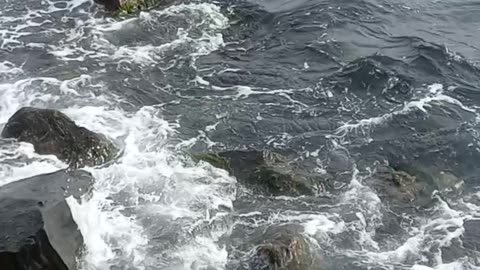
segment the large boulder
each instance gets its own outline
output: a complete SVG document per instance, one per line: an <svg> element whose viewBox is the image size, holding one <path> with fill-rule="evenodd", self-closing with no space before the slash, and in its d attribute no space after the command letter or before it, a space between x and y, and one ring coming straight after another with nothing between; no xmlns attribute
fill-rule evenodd
<svg viewBox="0 0 480 270"><path fill-rule="evenodd" d="M235 150L216 153L205 153L194 155L197 159L205 161L216 167L224 169L237 178L239 182L249 187L258 192L275 195L288 195L292 196L307 195L312 195L325 190L325 186L326 180L316 175L310 175L299 170L297 166L290 164L286 158L279 154L268 151L245 150Z"/></svg>
<svg viewBox="0 0 480 270"><path fill-rule="evenodd" d="M1 269L10 270L77 270L77 259L83 248L83 238L73 218L68 205L64 198L71 196L79 198L90 191L94 180L89 173L82 171L62 171L33 177L17 181L0 187L0 261Z"/></svg>
<svg viewBox="0 0 480 270"><path fill-rule="evenodd" d="M118 150L112 142L102 135L91 131L83 127L78 126L67 116L61 112L56 110L25 107L19 110L9 119L2 132L1 136L5 138L14 138L19 141L31 143L39 154L51 154L56 156L61 160L69 164L70 167L75 168L86 166L94 166L103 164L113 159L117 155Z"/></svg>

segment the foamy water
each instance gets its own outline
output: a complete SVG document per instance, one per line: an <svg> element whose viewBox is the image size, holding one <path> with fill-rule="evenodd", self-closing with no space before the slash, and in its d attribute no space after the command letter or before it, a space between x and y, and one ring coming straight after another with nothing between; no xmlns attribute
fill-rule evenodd
<svg viewBox="0 0 480 270"><path fill-rule="evenodd" d="M220 267L225 264L227 255L224 249L217 245L213 229L208 235L189 238L185 244L165 247L170 254L169 258L155 258L150 249L156 244L150 243L153 236L146 224L148 220L162 220L165 226L183 218L188 225L181 229L186 233L204 223L223 218L218 214L209 213L219 209L231 209L235 191L235 180L225 172L204 164L195 165L175 149L168 139L175 134L176 123L171 124L163 120L159 109L155 107L144 107L136 111L124 111L116 105L121 101L117 96L108 93L108 86L93 79L90 72L71 79L63 80L52 77L35 77L16 80L12 79L0 84L0 123L4 124L13 113L22 106L36 106L60 109L79 124L107 136L122 147L122 156L113 165L103 168L87 168L96 178L94 196L80 204L72 199L68 201L85 240L86 248L81 269L105 269L115 265L137 269L151 269L163 264L162 269L184 269L194 265L199 269L206 267ZM105 61L125 62L146 66L156 63L162 59L162 53L180 46L188 46L194 59L215 49L222 45L222 37L217 31L227 26L227 21L216 6L209 4L178 5L162 11L154 11L123 21L116 21L93 18L89 15L82 19L76 19L76 27L67 31L60 45L44 44L39 46L50 48L49 53L63 61L82 61L87 57ZM162 16L174 16L188 20L189 13L200 16L206 25L201 36L197 38L190 37L187 29L178 29L177 37L169 43L156 46L146 45L117 47L104 38L104 33L130 28L132 24L148 24L154 27ZM31 145L22 143L13 143L1 151L2 164L1 168L2 184L33 175L50 172L67 166L52 156L42 156L35 154ZM0 65L1 76L12 77L22 74L22 69L7 61ZM83 5L90 6L90 2L70 2L64 10L71 11ZM26 14L18 23L34 26L30 19L37 17ZM60 11L52 6L31 13L38 14ZM83 48L78 44L90 37L94 42ZM14 46L15 40L4 40L2 46ZM32 32L23 32L21 27L17 27L18 36L33 34ZM221 235L224 231L220 229L216 234Z"/></svg>
<svg viewBox="0 0 480 270"><path fill-rule="evenodd" d="M247 213L235 213L234 203L238 191L235 179L226 172L202 162L195 164L185 152L201 137L210 142L204 132L215 130L223 117L205 127L205 131L187 140L178 140L179 122L165 120L161 104L137 107L113 88L105 76L107 68L140 74L156 71L167 73L184 57L189 67L197 71L196 60L224 46L222 31L228 27L230 22L217 5L209 3L181 4L161 10L141 12L138 16L120 19L94 15L91 1L67 1L65 7L58 7L58 3L47 1L37 8L27 10L20 16L8 17L9 3L0 18L0 34L6 37L0 43L1 49L42 48L58 63L76 64L88 61L95 67L78 67L77 73L67 77L39 75L20 64L9 61L0 62L0 128L12 114L22 106L34 106L61 110L82 126L106 135L121 147L122 153L116 162L105 167L87 168L96 178L93 195L80 203L69 197L68 201L85 241L86 249L80 263L82 270L124 269L225 269L230 257L222 237L228 236L237 224L241 224L253 230L279 224L300 224L306 235L319 250L335 246L339 238L347 236L352 246L335 248L330 254L360 260L364 265L381 265L388 269L435 270L479 269L464 261L445 263L441 257L441 249L463 234L463 220L480 214L480 207L466 202L460 203L464 210L453 208L440 196L436 196L432 215L425 217L410 217L413 223L406 229L408 236L386 248L375 239L375 232L382 224L383 215L389 209L375 191L363 182L365 176L352 167L352 178L342 194L335 198L335 203L317 211L317 201L309 202L305 198L277 197L264 199L271 203L285 204L293 209L272 209L269 213L254 209ZM380 116L343 124L328 138L341 149L342 137L353 131L364 131L386 123L397 116L419 111L427 115L433 106L452 105L471 113L477 112L450 96L448 87L434 83L421 89L410 101ZM31 145L12 141L0 147L0 185L26 177L57 170L67 166L55 157L35 154ZM191 81L218 93L207 98L239 100L267 95L279 96L289 104L284 107L297 112L309 106L293 97L295 93L311 93L313 88L289 89L271 89L245 85L226 87L215 86L197 74ZM127 42L116 40L117 35L131 35L137 31L152 33L149 38L139 37ZM285 133L269 139L268 144L282 143L291 139L292 135ZM40 33L56 37L49 42L42 40L24 41L21 37L35 37ZM172 29L164 24L167 20L179 23ZM222 72L234 73L241 70L227 67ZM161 31L162 37L155 37L155 31ZM49 26L53 21L63 27ZM303 69L311 69L306 61ZM335 95L329 91L326 95L330 98ZM133 79L119 77L118 81ZM323 169L319 161L318 172ZM53 16L60 11L63 16Z"/></svg>

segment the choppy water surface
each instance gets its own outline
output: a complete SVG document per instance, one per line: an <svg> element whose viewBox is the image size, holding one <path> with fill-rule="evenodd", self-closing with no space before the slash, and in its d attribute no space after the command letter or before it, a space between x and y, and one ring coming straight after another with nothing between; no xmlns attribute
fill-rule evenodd
<svg viewBox="0 0 480 270"><path fill-rule="evenodd" d="M479 153L480 59L480 2L471 0L409 1L382 0L340 1L276 0L181 2L134 16L112 17L87 0L57 1L33 0L22 1L0 0L0 129L17 109L26 105L60 109L81 125L105 134L122 146L123 155L114 165L89 169L97 180L92 200L81 204L69 201L85 239L87 251L82 261L84 270L125 269L237 269L242 261L249 238L268 227L295 224L302 226L320 262L315 265L324 270L345 269L478 269L478 254L455 249L455 244L464 231L463 222L480 217ZM193 163L187 152L243 148L268 149L282 152L303 166L308 173L333 175L332 188L313 197L271 197L252 193L224 171L203 163ZM456 183L427 195L429 204L397 203L366 181L375 164L384 162L400 166L422 166L434 171L450 172L459 178ZM66 167L54 157L36 155L31 145L3 140L0 145L0 184Z"/></svg>

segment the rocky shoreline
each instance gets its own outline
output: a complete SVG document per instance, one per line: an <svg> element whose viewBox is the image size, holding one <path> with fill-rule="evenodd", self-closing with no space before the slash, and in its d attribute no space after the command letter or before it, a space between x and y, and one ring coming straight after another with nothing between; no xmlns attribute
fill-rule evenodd
<svg viewBox="0 0 480 270"><path fill-rule="evenodd" d="M107 138L77 125L63 113L54 110L26 107L19 110L10 118L1 134L5 138L31 143L39 154L54 155L68 165L67 169L19 180L0 187L0 226L7 229L0 231L0 264L10 270L72 270L77 269L77 258L81 257L84 247L83 238L73 218L65 198L72 196L78 199L88 199L94 180L90 174L79 169L86 166L107 166L118 157L120 150ZM352 163L341 159L324 174L313 174L302 168L301 164L275 152L251 149L218 152L192 153L192 159L196 162L205 162L224 170L236 178L239 184L265 196L316 196L327 193L334 193L336 188L331 183L335 175L349 174L353 173ZM449 192L454 188L461 186L461 182L452 172L440 172L423 167L405 166L395 168L385 164L377 164L376 168L364 181L395 207L425 207L434 200L431 195L434 190ZM310 269L319 259L312 253L313 245L304 235L302 228L297 227L273 226L257 234L257 238L245 239L239 248L246 254L245 261L239 269L272 269L305 270ZM478 252L478 236L476 221L465 220L466 231L471 237L459 244L461 248L473 253Z"/></svg>

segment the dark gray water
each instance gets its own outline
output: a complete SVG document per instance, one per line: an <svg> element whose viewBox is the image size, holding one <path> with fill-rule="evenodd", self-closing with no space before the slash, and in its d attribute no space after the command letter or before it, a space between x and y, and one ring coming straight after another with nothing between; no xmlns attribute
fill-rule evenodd
<svg viewBox="0 0 480 270"><path fill-rule="evenodd" d="M96 191L90 201L79 204L72 200L70 204L86 241L87 251L82 261L84 270L125 269L238 269L252 247L251 241L266 229L295 224L302 228L319 262L312 269L332 270L381 269L477 269L480 262L478 251L461 248L465 222L480 218L479 152L480 58L480 1L346 1L294 0L184 2L132 16L111 17L89 1L19 1L0 0L0 129L17 109L26 105L60 109L80 124L107 135L123 147L123 155L114 165L104 168L88 168L96 177ZM305 173L331 177L326 190L314 196L293 197L260 195L239 184L224 171L189 159L187 153L211 150L247 149L274 149L300 165ZM53 157L34 154L32 145L0 141L0 184L67 166ZM376 183L369 181L372 170L380 163L387 163L398 169L426 172L430 189L416 201L397 200Z"/></svg>

